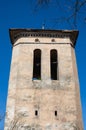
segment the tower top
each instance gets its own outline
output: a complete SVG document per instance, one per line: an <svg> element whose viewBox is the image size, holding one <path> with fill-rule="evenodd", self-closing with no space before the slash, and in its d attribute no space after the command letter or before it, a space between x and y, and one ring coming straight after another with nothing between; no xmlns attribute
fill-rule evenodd
<svg viewBox="0 0 86 130"><path fill-rule="evenodd" d="M77 30L55 30L41 29L23 29L25 28L21 29L15 29L17 28L13 29L9 29L10 37L12 45L16 42L14 41L18 39L18 38L25 37L47 37L58 38L62 38L69 37L71 39L73 47L74 46L75 46L79 31Z"/></svg>

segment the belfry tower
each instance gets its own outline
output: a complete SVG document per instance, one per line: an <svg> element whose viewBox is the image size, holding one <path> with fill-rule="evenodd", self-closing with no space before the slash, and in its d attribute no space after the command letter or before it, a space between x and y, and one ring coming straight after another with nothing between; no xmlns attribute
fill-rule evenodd
<svg viewBox="0 0 86 130"><path fill-rule="evenodd" d="M10 36L13 48L12 56L12 60L10 74L8 93L6 115L5 126L5 130L83 130L82 115L80 101L79 86L77 70L75 55L74 49L76 42L77 37L78 35L78 31L58 30L54 30L32 29L10 29Z"/></svg>

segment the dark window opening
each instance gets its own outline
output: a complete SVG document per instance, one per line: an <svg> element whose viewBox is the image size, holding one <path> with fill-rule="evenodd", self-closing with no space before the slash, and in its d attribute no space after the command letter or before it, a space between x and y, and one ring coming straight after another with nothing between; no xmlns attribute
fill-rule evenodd
<svg viewBox="0 0 86 130"><path fill-rule="evenodd" d="M34 53L33 66L33 80L41 80L41 50L40 49L36 49L35 51L34 49Z"/></svg>
<svg viewBox="0 0 86 130"><path fill-rule="evenodd" d="M55 116L57 116L57 111L55 111Z"/></svg>
<svg viewBox="0 0 86 130"><path fill-rule="evenodd" d="M35 116L38 116L38 111L36 110L35 112Z"/></svg>
<svg viewBox="0 0 86 130"><path fill-rule="evenodd" d="M53 49L53 51L52 49L50 53L50 57L51 71L51 79L53 80L57 80L58 79L57 74L58 63L57 58L58 58L57 55L57 50Z"/></svg>
<svg viewBox="0 0 86 130"><path fill-rule="evenodd" d="M39 42L39 41L38 37L36 40L35 38L35 42Z"/></svg>
<svg viewBox="0 0 86 130"><path fill-rule="evenodd" d="M50 40L53 42L55 42L55 39Z"/></svg>

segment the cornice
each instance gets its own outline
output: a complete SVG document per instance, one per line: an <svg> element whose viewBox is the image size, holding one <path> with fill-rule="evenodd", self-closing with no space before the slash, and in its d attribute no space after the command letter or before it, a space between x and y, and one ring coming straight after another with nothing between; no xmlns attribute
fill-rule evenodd
<svg viewBox="0 0 86 130"><path fill-rule="evenodd" d="M36 37L37 38L42 37L45 38L43 37L52 38L70 38L73 44L74 47L75 45L78 34L78 31L72 30L74 31L66 30L50 30L36 29L11 29L9 30L10 34L11 43L14 44L16 40L20 39L18 38L22 38L25 37L23 38L28 37Z"/></svg>

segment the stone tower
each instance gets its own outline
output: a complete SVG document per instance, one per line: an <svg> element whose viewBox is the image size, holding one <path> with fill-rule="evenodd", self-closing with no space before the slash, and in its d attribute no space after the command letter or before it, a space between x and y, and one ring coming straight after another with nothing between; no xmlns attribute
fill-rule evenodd
<svg viewBox="0 0 86 130"><path fill-rule="evenodd" d="M10 36L13 48L11 68L10 74L8 94L7 103L5 126L5 130L83 130L82 119L82 115L80 102L79 85L77 71L75 55L74 49L76 42L77 37L78 35L78 31L58 30L54 30L32 29L10 29Z"/></svg>

